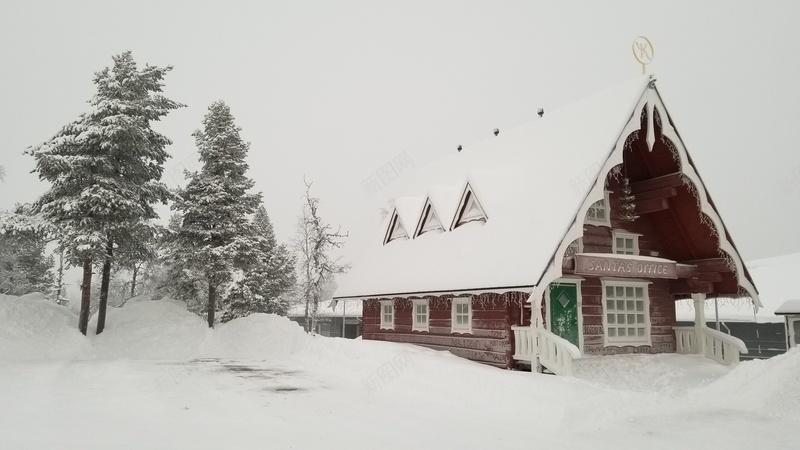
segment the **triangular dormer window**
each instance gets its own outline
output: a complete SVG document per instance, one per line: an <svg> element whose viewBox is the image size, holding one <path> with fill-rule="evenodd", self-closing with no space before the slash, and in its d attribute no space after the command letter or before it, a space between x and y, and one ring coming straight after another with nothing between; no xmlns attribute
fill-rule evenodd
<svg viewBox="0 0 800 450"><path fill-rule="evenodd" d="M445 231L435 211L432 206L430 199L427 199L423 208L423 212L416 230L415 237L416 237L430 231Z"/></svg>
<svg viewBox="0 0 800 450"><path fill-rule="evenodd" d="M452 228L456 228L466 223L478 221L486 223L487 217L472 189L468 183L460 203L457 212Z"/></svg>
<svg viewBox="0 0 800 450"><path fill-rule="evenodd" d="M392 214L386 236L384 240L384 245L392 241L402 239L408 239L408 235L397 212L395 209Z"/></svg>

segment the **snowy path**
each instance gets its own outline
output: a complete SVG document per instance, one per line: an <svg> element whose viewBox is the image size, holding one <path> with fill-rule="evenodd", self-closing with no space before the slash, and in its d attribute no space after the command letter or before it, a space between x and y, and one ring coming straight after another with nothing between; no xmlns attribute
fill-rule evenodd
<svg viewBox="0 0 800 450"><path fill-rule="evenodd" d="M608 388L594 382L498 370L462 362L434 352L412 350L380 351L394 371L389 378L370 384L372 373L359 366L374 366L377 372L388 366L351 358L348 369L309 362L308 355L276 364L256 361L205 360L186 362L124 360L0 363L0 448L29 449L62 448L66 449L283 448L513 448L535 442L559 448L691 448L710 447L745 448L775 446L794 448L800 441L797 417L777 417L704 394L704 389L665 393ZM441 380L458 372L460 379L444 384ZM351 378L357 372L366 377Z"/></svg>

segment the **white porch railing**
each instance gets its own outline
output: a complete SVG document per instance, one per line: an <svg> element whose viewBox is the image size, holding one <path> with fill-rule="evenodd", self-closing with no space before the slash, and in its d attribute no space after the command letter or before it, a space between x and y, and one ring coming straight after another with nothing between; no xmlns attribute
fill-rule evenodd
<svg viewBox="0 0 800 450"><path fill-rule="evenodd" d="M535 358L536 348L535 335L534 335L532 326L512 326L511 328L514 334L514 339L515 345L513 359L521 361L533 362Z"/></svg>
<svg viewBox="0 0 800 450"><path fill-rule="evenodd" d="M676 349L677 353L686 354L701 354L722 364L727 365L733 365L738 363L740 354L747 354L748 351L743 341L735 337L705 326L702 327L702 339L698 339L696 328L690 326L688 327L674 327L676 335Z"/></svg>
<svg viewBox="0 0 800 450"><path fill-rule="evenodd" d="M570 342L543 328L537 329L539 340L539 353L538 355L539 363L557 375L571 376L572 372L573 360L582 358L579 348Z"/></svg>

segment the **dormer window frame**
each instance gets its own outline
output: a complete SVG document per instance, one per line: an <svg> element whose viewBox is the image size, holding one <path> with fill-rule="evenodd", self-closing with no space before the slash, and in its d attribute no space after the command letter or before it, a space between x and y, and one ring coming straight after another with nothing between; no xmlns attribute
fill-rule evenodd
<svg viewBox="0 0 800 450"><path fill-rule="evenodd" d="M445 229L429 197L427 198L422 210L422 213L418 222L414 235L415 238L427 232L431 231L440 230L444 233ZM438 226L430 226L426 227L426 224L432 216L438 222Z"/></svg>
<svg viewBox="0 0 800 450"><path fill-rule="evenodd" d="M610 190L604 190L604 198L592 203L587 210L585 216L584 223L589 225L611 227L610 218L611 217L610 210ZM600 218L597 218L597 211L602 211L604 217ZM602 205L602 209L597 207L600 202Z"/></svg>
<svg viewBox="0 0 800 450"><path fill-rule="evenodd" d="M406 228L403 224L402 219L398 213L397 209L395 208L392 213L386 233L383 244L384 245L396 240L406 240L410 238ZM395 235L395 230L396 232L398 225L402 230L403 234Z"/></svg>
<svg viewBox="0 0 800 450"><path fill-rule="evenodd" d="M488 217L470 184L471 183L467 183L458 206L455 216L451 224L450 229L451 231L464 224L476 221L480 221L484 222L488 221ZM473 205L478 209L479 213L476 217L466 220L462 220L465 213L471 210Z"/></svg>

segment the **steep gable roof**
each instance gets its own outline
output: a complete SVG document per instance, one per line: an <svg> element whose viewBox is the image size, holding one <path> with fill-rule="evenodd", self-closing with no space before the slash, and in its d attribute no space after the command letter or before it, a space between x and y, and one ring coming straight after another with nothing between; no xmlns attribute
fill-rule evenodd
<svg viewBox="0 0 800 450"><path fill-rule="evenodd" d="M518 127L419 169L401 191L406 195L421 195L433 185L470 186L480 197L480 206L490 213L485 223L468 223L435 236L423 236L387 246L371 243L361 258L340 281L335 298L367 298L429 293L519 290L536 292L561 275L561 257L569 244L582 234L583 219L592 203L604 198L604 180L610 170L621 162L625 140L631 130L640 128L640 112L648 103L663 106L648 75L629 81ZM758 296L731 241L722 238L720 246L733 257L744 289L753 296ZM719 230L725 230L710 201L703 200L703 210ZM689 162L688 178L699 186L699 198L708 199L704 187ZM679 151L684 159L689 160L681 143ZM679 141L678 133L671 130L675 140Z"/></svg>

